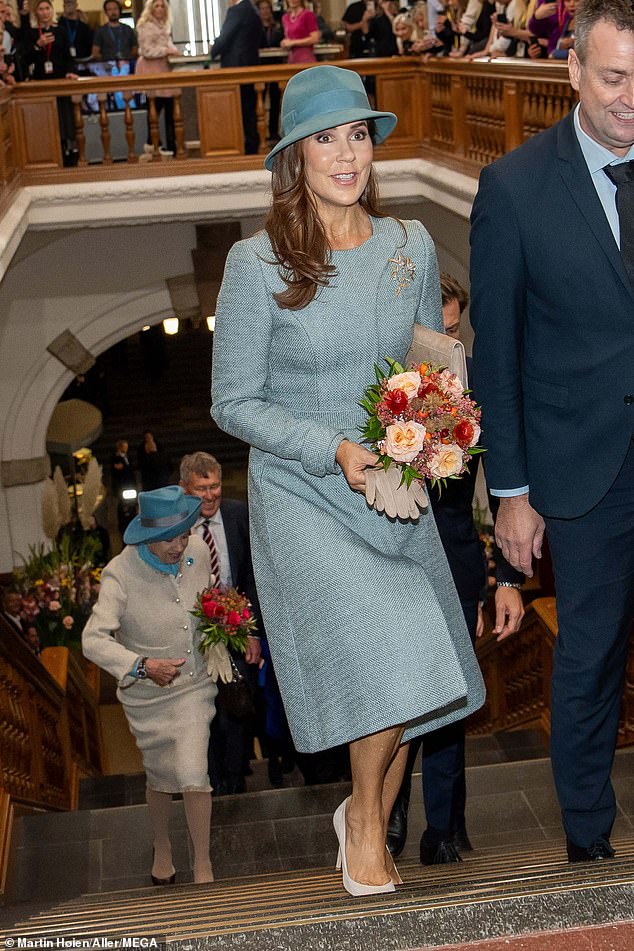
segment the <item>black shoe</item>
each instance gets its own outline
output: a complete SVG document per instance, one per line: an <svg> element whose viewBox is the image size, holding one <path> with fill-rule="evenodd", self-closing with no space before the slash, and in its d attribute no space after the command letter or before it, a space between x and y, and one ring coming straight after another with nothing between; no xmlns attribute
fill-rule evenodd
<svg viewBox="0 0 634 951"><path fill-rule="evenodd" d="M279 788L283 787L283 778L280 760L276 757L270 757L268 763L268 775L271 785L275 788Z"/></svg>
<svg viewBox="0 0 634 951"><path fill-rule="evenodd" d="M420 845L420 860L423 865L428 865L445 864L462 862L462 859L455 846L453 841L446 839L434 844L429 844L425 839L425 835L423 835Z"/></svg>
<svg viewBox="0 0 634 951"><path fill-rule="evenodd" d="M176 871L168 878L159 878L151 874L151 878L153 885L158 886L164 886L174 884L176 879Z"/></svg>
<svg viewBox="0 0 634 951"><path fill-rule="evenodd" d="M599 836L588 848L577 846L567 838L567 849L568 861L571 863L577 862L596 861L615 858L615 851L610 844L608 836Z"/></svg>
<svg viewBox="0 0 634 951"><path fill-rule="evenodd" d="M387 847L391 855L395 858L400 856L405 846L407 837L408 825L408 801L399 795L392 809L390 816L387 833Z"/></svg>
<svg viewBox="0 0 634 951"><path fill-rule="evenodd" d="M469 852L474 850L469 838L465 827L463 826L454 832L452 841L454 846L458 852Z"/></svg>

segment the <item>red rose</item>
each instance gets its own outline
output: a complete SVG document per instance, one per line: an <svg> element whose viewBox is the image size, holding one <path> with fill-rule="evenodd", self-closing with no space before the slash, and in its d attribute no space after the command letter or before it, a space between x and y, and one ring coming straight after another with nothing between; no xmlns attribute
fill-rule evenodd
<svg viewBox="0 0 634 951"><path fill-rule="evenodd" d="M203 593L201 596L201 604L204 604L208 602L213 600L213 596L209 593Z"/></svg>
<svg viewBox="0 0 634 951"><path fill-rule="evenodd" d="M233 610L228 613L227 617L227 621L230 625L235 626L239 626L241 619L240 614L236 611Z"/></svg>
<svg viewBox="0 0 634 951"><path fill-rule="evenodd" d="M216 615L218 606L216 602L210 599L203 602L201 606L203 614L208 618L212 618Z"/></svg>
<svg viewBox="0 0 634 951"><path fill-rule="evenodd" d="M438 386L432 381L423 380L418 390L418 397L423 398L433 393L439 392Z"/></svg>
<svg viewBox="0 0 634 951"><path fill-rule="evenodd" d="M226 613L226 608L222 604L214 602L214 612L215 616L220 617L224 616L227 612Z"/></svg>
<svg viewBox="0 0 634 951"><path fill-rule="evenodd" d="M242 612L242 618L245 620L249 620L251 615L249 609L245 608Z"/></svg>
<svg viewBox="0 0 634 951"><path fill-rule="evenodd" d="M384 399L384 403L392 414L397 415L401 413L408 406L408 397L404 390L398 388L387 392Z"/></svg>
<svg viewBox="0 0 634 951"><path fill-rule="evenodd" d="M457 443L462 446L469 446L473 440L474 434L474 426L467 420L460 420L454 428L453 435Z"/></svg>

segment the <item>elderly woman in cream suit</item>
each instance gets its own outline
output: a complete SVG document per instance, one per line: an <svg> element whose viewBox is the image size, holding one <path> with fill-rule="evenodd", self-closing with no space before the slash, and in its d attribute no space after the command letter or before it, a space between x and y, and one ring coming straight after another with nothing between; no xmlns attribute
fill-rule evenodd
<svg viewBox="0 0 634 951"><path fill-rule="evenodd" d="M187 823L194 849L194 882L214 881L209 852L211 809L211 789L206 767L210 723L214 715L217 688L207 672L207 665L196 644L196 623L191 614L198 593L211 585L210 553L202 538L188 534L199 513L201 500L185 495L179 486L171 486L139 495L140 512L124 532L125 549L104 568L99 597L82 635L83 654L111 674L119 681L117 694L142 755L147 779L146 795L154 836L152 882L159 885L176 881L167 826L173 793L182 793Z"/></svg>

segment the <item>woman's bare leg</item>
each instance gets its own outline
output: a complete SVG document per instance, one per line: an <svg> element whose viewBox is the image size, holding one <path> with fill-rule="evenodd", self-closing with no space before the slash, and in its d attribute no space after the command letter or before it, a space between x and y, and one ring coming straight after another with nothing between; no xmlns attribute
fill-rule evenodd
<svg viewBox="0 0 634 951"><path fill-rule="evenodd" d="M386 833L389 810L385 812L384 795L386 804L398 790L397 773L400 769L401 776L405 761L399 751L404 728L399 726L350 742L350 755L352 775L352 794L346 815L347 837L346 858L350 877L359 883L373 885L384 885L391 877L387 866ZM394 771L389 780L388 792L384 792L386 776L393 762Z"/></svg>

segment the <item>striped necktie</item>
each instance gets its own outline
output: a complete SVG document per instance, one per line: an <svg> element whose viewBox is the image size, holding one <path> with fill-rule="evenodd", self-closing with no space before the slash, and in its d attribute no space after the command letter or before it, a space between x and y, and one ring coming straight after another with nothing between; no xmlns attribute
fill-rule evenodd
<svg viewBox="0 0 634 951"><path fill-rule="evenodd" d="M212 573L215 577L215 583L216 585L220 583L220 565L218 553L214 538L209 526L210 519L206 519L202 521L203 539L207 545L210 551L211 561L211 569Z"/></svg>
<svg viewBox="0 0 634 951"><path fill-rule="evenodd" d="M604 166L603 170L616 187L616 205L619 218L620 236L620 250L631 284L634 289L634 159L615 165Z"/></svg>

